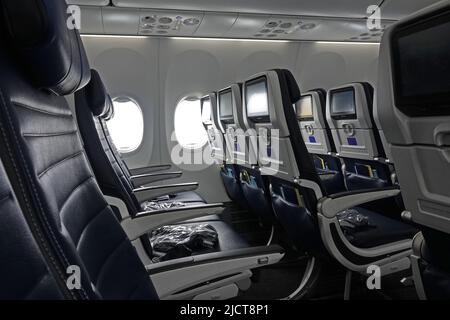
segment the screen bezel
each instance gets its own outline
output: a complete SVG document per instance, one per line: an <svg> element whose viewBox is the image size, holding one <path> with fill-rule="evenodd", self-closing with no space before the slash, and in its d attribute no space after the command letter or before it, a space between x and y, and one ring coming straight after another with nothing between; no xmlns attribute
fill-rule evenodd
<svg viewBox="0 0 450 320"><path fill-rule="evenodd" d="M227 88L218 92L217 97L217 104L219 117L220 121L221 121L228 124L233 124L234 122L234 118L233 101L232 90L231 88ZM222 116L221 114L220 99L222 95L229 93L230 93L231 99L231 113L233 113L229 116Z"/></svg>
<svg viewBox="0 0 450 320"><path fill-rule="evenodd" d="M203 118L203 114L204 102L207 100L211 101L210 102L210 117L209 121L212 122L213 120L213 116L212 105L211 100L212 100L210 96L205 96L200 99L201 107L201 114L202 122L205 123L205 120Z"/></svg>
<svg viewBox="0 0 450 320"><path fill-rule="evenodd" d="M270 122L269 100L268 84L268 80L266 76L262 76L246 82L245 82L244 86L245 90L245 96L246 114L247 118L256 123L263 123ZM260 82L264 83L267 94L267 115L253 116L249 115L248 110L248 86L255 84Z"/></svg>
<svg viewBox="0 0 450 320"><path fill-rule="evenodd" d="M295 110L298 121L313 121L314 119L314 109L313 96L309 94L308 95L304 95L300 97L299 101L295 104ZM310 116L305 117L301 117L298 115L298 111L300 103L301 100L305 98L309 98L311 102L311 111L312 115Z"/></svg>
<svg viewBox="0 0 450 320"><path fill-rule="evenodd" d="M330 114L332 118L332 119L339 120L357 119L356 97L355 87L344 87L346 88L341 88L330 91ZM350 90L353 94L353 100L354 106L355 108L353 113L337 113L333 112L333 104L334 94L339 93L345 92L349 92Z"/></svg>
<svg viewBox="0 0 450 320"><path fill-rule="evenodd" d="M413 117L420 117L450 115L450 93L428 94L405 97L402 93L402 79L400 67L400 63L401 59L399 49L399 40L403 37L408 36L417 32L423 31L446 22L450 22L450 13L445 12L433 13L426 17L422 17L404 25L399 25L393 32L391 39L391 60L393 68L392 72L395 106L406 115Z"/></svg>

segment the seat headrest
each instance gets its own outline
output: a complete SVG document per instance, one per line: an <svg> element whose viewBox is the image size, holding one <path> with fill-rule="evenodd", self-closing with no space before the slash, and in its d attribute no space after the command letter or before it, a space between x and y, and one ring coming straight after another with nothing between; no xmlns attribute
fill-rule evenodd
<svg viewBox="0 0 450 320"><path fill-rule="evenodd" d="M289 96L289 99L291 103L292 104L297 103L301 96L301 93L299 87L295 78L291 72L292 71L290 71L286 69L276 69L273 71L276 71L280 80L280 81L284 81L287 87Z"/></svg>
<svg viewBox="0 0 450 320"><path fill-rule="evenodd" d="M14 51L14 55L30 74L33 84L40 89L45 89L61 96L70 94L85 86L90 79L90 70L85 51L78 31L72 22L74 17L68 13L67 3L63 0L1 0L0 5L0 12L3 16L0 21L4 20L7 39Z"/></svg>
<svg viewBox="0 0 450 320"><path fill-rule="evenodd" d="M102 79L100 75L96 70L92 69L91 72L91 78L90 82L86 85L85 90L86 101L94 116L99 117L106 118L106 116L110 114L112 107L112 102Z"/></svg>

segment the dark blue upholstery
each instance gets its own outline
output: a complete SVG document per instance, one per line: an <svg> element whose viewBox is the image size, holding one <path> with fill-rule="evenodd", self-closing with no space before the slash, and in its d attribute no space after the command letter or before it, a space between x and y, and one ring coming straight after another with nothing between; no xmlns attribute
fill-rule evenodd
<svg viewBox="0 0 450 320"><path fill-rule="evenodd" d="M87 154L93 168L96 177L104 194L122 199L126 203L129 213L133 216L142 211L142 207L135 196L133 192L134 187L131 181L131 175L129 170L116 148L111 138L104 118L109 117L113 106L104 84L100 76L97 71L91 70L91 80L86 87L75 94L76 112L78 123ZM172 195L170 201L199 202L204 202L203 198L192 192L186 192L179 195Z"/></svg>
<svg viewBox="0 0 450 320"><path fill-rule="evenodd" d="M354 246L362 248L369 248L406 239L412 239L417 232L417 229L413 226L389 217L387 216L388 212L384 212L383 215L361 207L357 207L353 209L367 217L370 225L354 232L345 232L346 237ZM394 212L392 213L395 215L398 213Z"/></svg>
<svg viewBox="0 0 450 320"><path fill-rule="evenodd" d="M16 1L2 1L5 25L9 32L10 42L16 49L15 54L26 67L26 72L35 87L45 89L59 95L66 95L72 93L78 88L83 86L90 80L90 72L85 52L82 48L81 39L77 31L67 32L67 22L69 18L65 1L38 1L18 0ZM49 20L48 13L53 14Z"/></svg>
<svg viewBox="0 0 450 320"><path fill-rule="evenodd" d="M0 300L49 299L60 299L64 297L57 284L57 281L51 272L33 235L18 205L17 201L4 171L3 165L0 162L0 285Z"/></svg>
<svg viewBox="0 0 450 320"><path fill-rule="evenodd" d="M242 192L246 200L246 202L250 211L258 215L263 224L272 225L277 221L272 208L267 180L264 179L258 169L253 169L242 167L241 170L241 174L242 178L240 180Z"/></svg>
<svg viewBox="0 0 450 320"><path fill-rule="evenodd" d="M392 183L390 175L393 170L393 166L390 164L386 164L375 161L357 159L343 158L346 168L344 177L346 181L347 190L354 191L368 189L377 189L392 186ZM365 82L361 82L365 92L370 119L367 119L371 124L376 146L378 151L378 156L384 159L385 153L379 131L374 120L373 112L374 100L373 102L374 89L371 84ZM357 173L356 165L363 165L371 166L372 170L376 172L378 176L374 177L370 177L363 173Z"/></svg>
<svg viewBox="0 0 450 320"><path fill-rule="evenodd" d="M104 198L96 181L79 137L77 125L64 96L55 95L54 83L45 88L33 81L30 71L34 68L23 68L23 62L18 54L22 50L13 40L16 36L13 30L9 30L8 38L1 38L0 63L0 95L0 123L8 151L8 156L14 164L19 184L30 199L27 205L34 211L42 223L42 230L52 245L51 249L63 266L78 265L82 273L82 288L76 292L84 298L123 299L156 299L157 295L146 271L136 252ZM38 53L48 47L47 39L63 38L69 41L62 43L83 56L83 48L76 30L69 30L66 26L65 6L53 5L58 1L50 0L10 0L1 2L2 7L8 2L8 9L17 4L22 8L38 3L43 11L42 17L51 25L58 24L53 28L46 29L43 37L39 36L30 54ZM66 60L64 72L69 78L58 83L58 88L72 87L72 90L59 90L59 95L75 90L73 79L78 79L77 84L81 88L84 84L84 70L90 69L84 59L81 66L75 55L71 54L72 60ZM58 53L59 47L51 50L46 57L33 61L34 65L49 63L63 58ZM8 21L20 20L16 13L21 10L7 11ZM48 67L44 73L52 74L54 68ZM33 35L35 28L29 28L28 32ZM60 73L59 68L55 68L55 73Z"/></svg>
<svg viewBox="0 0 450 320"><path fill-rule="evenodd" d="M248 208L248 204L246 199L243 193L240 178L240 166L231 164L225 164L220 173L225 189L229 198L242 208Z"/></svg>

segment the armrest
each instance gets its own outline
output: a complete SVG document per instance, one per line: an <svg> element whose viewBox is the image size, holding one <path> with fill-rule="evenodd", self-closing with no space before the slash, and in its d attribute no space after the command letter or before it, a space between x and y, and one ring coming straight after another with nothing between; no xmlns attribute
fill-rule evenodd
<svg viewBox="0 0 450 320"><path fill-rule="evenodd" d="M249 271L259 268L278 263L285 255L285 250L281 247L277 245L246 248L196 255L152 264L146 267L158 294L161 299L167 299L184 300L191 299L198 294L224 285L228 285L243 273L249 276L243 278L249 278L253 274Z"/></svg>
<svg viewBox="0 0 450 320"><path fill-rule="evenodd" d="M141 236L159 227L204 216L223 214L233 210L233 206L222 203L216 203L214 204L209 204L188 206L184 207L171 209L140 213L136 217L132 218L130 217L122 220L121 224L127 235L131 241L135 240Z"/></svg>
<svg viewBox="0 0 450 320"><path fill-rule="evenodd" d="M323 215L328 218L332 218L336 216L336 214L342 211L359 205L378 200L393 197L399 195L401 191L395 187L387 188L379 190L364 190L352 192L346 192L332 195L323 198L319 201L318 206L318 211Z"/></svg>
<svg viewBox="0 0 450 320"><path fill-rule="evenodd" d="M175 172L171 172L153 173L143 174L132 176L130 178L132 182L135 187L138 187L149 184L153 182L154 182L171 179L178 178L183 175L181 171L177 171Z"/></svg>
<svg viewBox="0 0 450 320"><path fill-rule="evenodd" d="M138 188L133 190L133 192L139 202L142 202L150 200L166 195L171 194L188 191L192 191L197 189L199 185L196 181L193 183L189 183L175 184L155 186L145 187Z"/></svg>
<svg viewBox="0 0 450 320"><path fill-rule="evenodd" d="M160 165L150 166L138 168L129 169L131 175L138 175L156 172L167 170L171 169L172 165L168 164L163 164L165 165Z"/></svg>

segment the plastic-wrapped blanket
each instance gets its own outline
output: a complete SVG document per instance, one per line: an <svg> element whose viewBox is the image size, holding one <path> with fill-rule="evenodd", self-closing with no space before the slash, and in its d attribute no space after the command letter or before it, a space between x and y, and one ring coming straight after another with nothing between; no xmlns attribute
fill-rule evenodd
<svg viewBox="0 0 450 320"><path fill-rule="evenodd" d="M216 230L211 225L205 224L194 224L190 225L174 225L166 226L156 229L151 233L150 240L157 261L162 261L177 258L189 256L196 252L202 251L215 248L218 243L218 235Z"/></svg>
<svg viewBox="0 0 450 320"><path fill-rule="evenodd" d="M358 229L362 229L370 226L369 218L367 216L360 214L357 210L353 209L349 209L338 213L337 215L340 226L344 229L357 231Z"/></svg>

